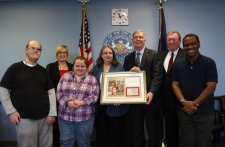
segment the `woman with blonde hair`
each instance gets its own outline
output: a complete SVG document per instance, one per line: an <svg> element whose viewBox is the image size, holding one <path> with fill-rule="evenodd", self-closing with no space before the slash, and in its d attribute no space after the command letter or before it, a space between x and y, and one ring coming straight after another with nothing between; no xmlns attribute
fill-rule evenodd
<svg viewBox="0 0 225 147"><path fill-rule="evenodd" d="M49 74L54 85L55 91L57 88L57 86L60 79L62 75L66 73L67 72L72 70L73 64L67 62L67 60L69 53L68 47L65 45L58 45L55 50L55 54L57 61L54 62L47 65L46 67L47 71ZM59 131L57 119L53 125L53 143L54 147L60 147L59 135ZM58 102L57 105L58 107Z"/></svg>

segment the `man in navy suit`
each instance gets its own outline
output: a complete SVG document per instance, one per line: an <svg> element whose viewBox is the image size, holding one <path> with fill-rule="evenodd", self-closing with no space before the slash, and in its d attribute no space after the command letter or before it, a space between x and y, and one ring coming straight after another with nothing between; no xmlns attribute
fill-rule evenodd
<svg viewBox="0 0 225 147"><path fill-rule="evenodd" d="M162 60L161 65L163 68L163 80L162 85L159 92L161 101L162 103L162 111L163 117L165 121L165 139L166 147L179 147L179 133L178 128L177 107L177 100L172 90L172 68L173 62L175 62L181 58L182 58L186 55L185 54L184 50L180 48L181 38L181 34L177 31L169 31L167 34L167 46L168 50L162 53L161 58ZM169 63L171 58L172 62L170 67ZM171 57L172 53L173 55L172 60Z"/></svg>
<svg viewBox="0 0 225 147"><path fill-rule="evenodd" d="M145 122L148 135L149 147L159 147L161 139L160 135L161 115L159 101L158 97L157 97L162 77L158 55L156 51L149 49L145 48L146 42L146 37L144 31L138 30L133 33L132 39L134 46L135 51L131 53L125 57L124 65L123 66L125 71L135 71L137 72L141 70L146 72L147 96L147 104L133 104L129 106L129 120L130 126L129 131L131 131L129 135L130 137L130 145L128 146L135 147L145 147L144 125L144 121Z"/></svg>

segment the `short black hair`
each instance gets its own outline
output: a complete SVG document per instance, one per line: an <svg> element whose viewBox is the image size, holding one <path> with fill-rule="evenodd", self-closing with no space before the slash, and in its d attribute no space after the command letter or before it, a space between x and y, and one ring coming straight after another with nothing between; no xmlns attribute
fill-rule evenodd
<svg viewBox="0 0 225 147"><path fill-rule="evenodd" d="M184 40L189 37L195 37L198 43L200 43L200 41L198 35L197 35L193 33L188 33L190 34L186 34L183 39L182 42L184 45Z"/></svg>

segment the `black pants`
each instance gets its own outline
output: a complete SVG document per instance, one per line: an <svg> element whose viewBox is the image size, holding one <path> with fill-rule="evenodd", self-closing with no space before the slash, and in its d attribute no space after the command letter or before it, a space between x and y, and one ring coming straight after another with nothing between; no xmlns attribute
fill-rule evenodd
<svg viewBox="0 0 225 147"><path fill-rule="evenodd" d="M181 133L181 147L208 147L209 145L211 134L211 130L213 126L214 118L214 114L200 114L196 111L194 114L190 115L181 110L178 110L178 118L180 123Z"/></svg>
<svg viewBox="0 0 225 147"><path fill-rule="evenodd" d="M117 117L109 117L106 113L106 106L99 106L98 110L97 111L95 119L96 135L96 147L124 147L124 141L123 137L124 129L124 121L125 115Z"/></svg>
<svg viewBox="0 0 225 147"><path fill-rule="evenodd" d="M144 123L145 121L146 128L148 135L148 139L147 137L149 147L160 147L161 145L161 128L162 124L161 117L161 111L160 107L148 107L144 104L136 104L134 105L130 105L129 108L129 121L127 121L128 123L129 129L125 131L127 131L129 135L127 140L127 147L144 147L146 146L145 141L144 127Z"/></svg>
<svg viewBox="0 0 225 147"><path fill-rule="evenodd" d="M162 109L163 115L163 117L165 121L165 139L166 147L179 147L179 130L177 112L177 107L175 106L166 106L166 104L165 104Z"/></svg>
<svg viewBox="0 0 225 147"><path fill-rule="evenodd" d="M58 118L56 118L56 120L53 125L53 146L56 147L60 147L60 135L58 123Z"/></svg>

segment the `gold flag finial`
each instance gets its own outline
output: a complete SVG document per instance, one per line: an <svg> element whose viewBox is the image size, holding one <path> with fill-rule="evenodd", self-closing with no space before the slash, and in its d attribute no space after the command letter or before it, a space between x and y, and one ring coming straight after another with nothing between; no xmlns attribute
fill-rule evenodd
<svg viewBox="0 0 225 147"><path fill-rule="evenodd" d="M84 4L85 3L89 2L91 0L77 0L80 2Z"/></svg>

